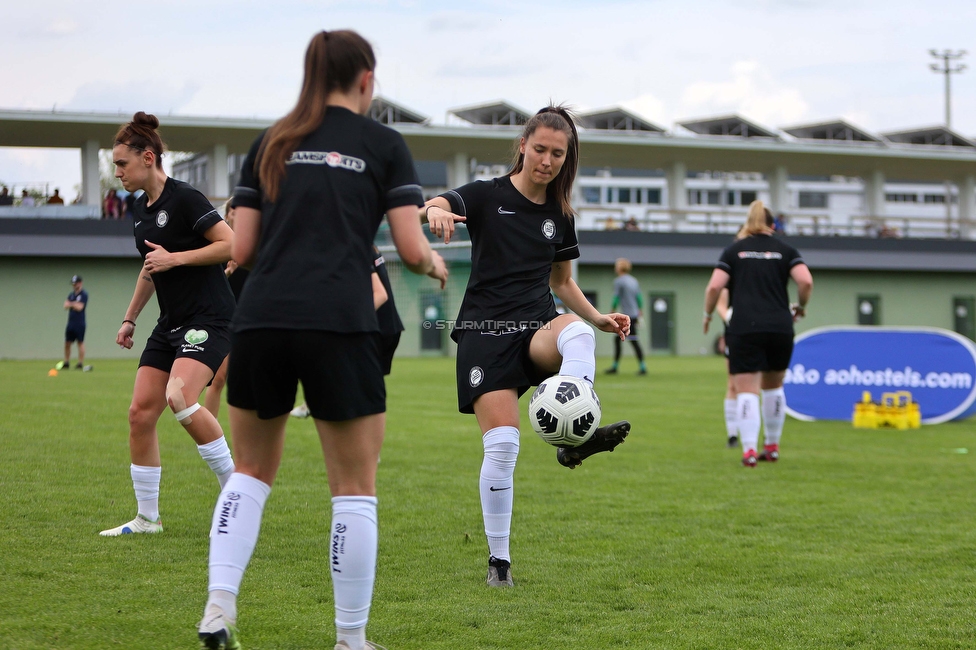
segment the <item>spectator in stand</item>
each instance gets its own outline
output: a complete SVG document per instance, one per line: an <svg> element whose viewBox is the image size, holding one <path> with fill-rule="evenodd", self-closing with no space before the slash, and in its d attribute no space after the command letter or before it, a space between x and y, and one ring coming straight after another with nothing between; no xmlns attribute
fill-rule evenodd
<svg viewBox="0 0 976 650"><path fill-rule="evenodd" d="M31 207L35 206L35 201L34 197L28 194L28 190L24 189L22 192L20 205L24 207Z"/></svg>
<svg viewBox="0 0 976 650"><path fill-rule="evenodd" d="M129 192L123 200L123 207L122 214L123 218L133 218L133 210L137 197L135 192Z"/></svg>
<svg viewBox="0 0 976 650"><path fill-rule="evenodd" d="M773 222L773 228L774 232L781 234L786 234L786 217L784 213L779 213L775 218Z"/></svg>
<svg viewBox="0 0 976 650"><path fill-rule="evenodd" d="M0 206L13 206L13 196L9 195L9 190L5 185L0 192Z"/></svg>
<svg viewBox="0 0 976 650"><path fill-rule="evenodd" d="M52 196L48 198L47 203L49 205L64 205L65 202L59 193L59 189L56 187Z"/></svg>
<svg viewBox="0 0 976 650"><path fill-rule="evenodd" d="M879 231L877 236L880 238L897 238L900 236L897 230L886 225L882 225Z"/></svg>
<svg viewBox="0 0 976 650"><path fill-rule="evenodd" d="M115 189L110 189L105 198L102 205L102 215L104 219L120 219L120 213L121 203L117 196L117 193Z"/></svg>
<svg viewBox="0 0 976 650"><path fill-rule="evenodd" d="M640 231L640 227L635 217L632 216L625 222L624 226L624 230L633 232Z"/></svg>
<svg viewBox="0 0 976 650"><path fill-rule="evenodd" d="M617 222L612 216L608 216L606 219L604 228L606 231L610 231L619 230L620 228Z"/></svg>

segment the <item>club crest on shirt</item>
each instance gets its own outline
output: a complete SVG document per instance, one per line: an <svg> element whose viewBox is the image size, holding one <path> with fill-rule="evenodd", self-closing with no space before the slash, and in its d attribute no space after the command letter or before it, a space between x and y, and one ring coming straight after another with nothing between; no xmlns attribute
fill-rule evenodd
<svg viewBox="0 0 976 650"><path fill-rule="evenodd" d="M555 234L555 222L551 219L546 219L542 225L542 232L544 236L548 239L552 239Z"/></svg>
<svg viewBox="0 0 976 650"><path fill-rule="evenodd" d="M168 222L169 218L168 213L164 210L160 210L156 217L156 225L161 228L166 226Z"/></svg>
<svg viewBox="0 0 976 650"><path fill-rule="evenodd" d="M483 369L479 366L475 366L470 369L469 375L469 383L472 388L478 387L483 381L484 377L484 373Z"/></svg>

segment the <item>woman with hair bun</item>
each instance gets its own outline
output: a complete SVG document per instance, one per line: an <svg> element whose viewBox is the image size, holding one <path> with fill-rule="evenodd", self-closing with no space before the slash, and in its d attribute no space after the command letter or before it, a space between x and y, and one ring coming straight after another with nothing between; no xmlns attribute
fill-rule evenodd
<svg viewBox="0 0 976 650"><path fill-rule="evenodd" d="M513 478L519 447L519 396L552 374L571 375L593 384L595 371L595 335L589 324L624 339L630 331L630 317L619 313L602 314L589 303L572 277L571 261L580 255L570 199L579 161L579 140L573 116L562 106L547 106L527 121L518 140L510 173L503 177L471 183L427 201L424 216L432 232L449 242L457 221L465 223L472 243L472 270L452 337L457 343L457 387L460 412L475 415L483 436L484 456L480 479L480 495L489 550L487 584L492 587L513 586L509 545L513 498ZM587 442L577 447L557 447L557 461L572 469L592 454L612 450L626 438L631 423L623 421L599 428ZM557 314L552 293L576 314Z"/></svg>
<svg viewBox="0 0 976 650"><path fill-rule="evenodd" d="M255 141L244 163L234 197L236 207L233 257L238 264L252 267L234 318L226 394L238 467L218 498L211 528L209 595L197 633L205 649L237 649L237 594L258 538L263 512L282 459L286 425L300 381L321 442L332 500L328 556L334 597L337 650L375 648L365 637L375 576L378 544L376 469L384 433L386 401L378 323L372 289L373 241L385 212L400 259L409 270L446 282L447 270L442 259L429 245L417 217L424 200L408 148L397 132L366 117L373 96L375 57L370 44L353 30L316 33L306 51L304 80L296 106Z"/></svg>
<svg viewBox="0 0 976 650"><path fill-rule="evenodd" d="M201 408L198 399L221 365L230 348L228 329L235 303L221 265L230 258L232 231L204 195L188 184L168 177L162 167L163 143L157 131L159 123L155 116L140 112L117 132L112 154L117 176L127 192L144 191L133 206L135 244L144 261L134 292L115 340L122 348L131 349L138 316L155 292L159 306L159 318L140 357L129 414L130 471L138 507L135 519L99 534L103 536L163 532L158 503L161 469L156 423L167 406L197 445L200 454L223 486L234 470L233 460L219 423L209 411Z"/></svg>

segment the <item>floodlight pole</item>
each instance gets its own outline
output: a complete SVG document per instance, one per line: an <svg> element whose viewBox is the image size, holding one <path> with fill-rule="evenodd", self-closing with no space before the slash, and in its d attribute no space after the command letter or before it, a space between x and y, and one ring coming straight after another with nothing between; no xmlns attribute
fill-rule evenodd
<svg viewBox="0 0 976 650"><path fill-rule="evenodd" d="M967 66L961 63L954 66L949 62L961 58L967 54L966 50L943 50L941 53L933 49L928 51L931 56L942 60L941 64L930 64L930 70L945 75L945 122L946 128L951 128L951 74L963 72Z"/></svg>

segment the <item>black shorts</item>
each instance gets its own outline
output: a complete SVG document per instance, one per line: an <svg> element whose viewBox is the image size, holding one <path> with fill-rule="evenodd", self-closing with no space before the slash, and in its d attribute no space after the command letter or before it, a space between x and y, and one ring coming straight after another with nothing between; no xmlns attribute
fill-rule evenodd
<svg viewBox="0 0 976 650"><path fill-rule="evenodd" d="M169 373L176 358L190 358L204 364L216 373L230 349L229 322L225 321L208 323L199 323L187 325L172 329L163 329L158 326L154 329L148 340L139 362L139 366L149 366Z"/></svg>
<svg viewBox="0 0 976 650"><path fill-rule="evenodd" d="M84 342L86 326L73 326L69 324L66 328L65 333L65 341L70 343L76 341L80 343Z"/></svg>
<svg viewBox="0 0 976 650"><path fill-rule="evenodd" d="M639 337L638 320L636 317L631 317L630 330L629 334L626 338L627 341L639 341Z"/></svg>
<svg viewBox="0 0 976 650"><path fill-rule="evenodd" d="M473 403L481 394L504 389L517 389L519 396L554 373L539 371L529 357L529 344L537 329L526 329L507 332L454 331L459 334L456 368L459 412L469 414L474 414Z"/></svg>
<svg viewBox="0 0 976 650"><path fill-rule="evenodd" d="M299 380L303 387L305 400L313 417L320 420L336 422L386 412L386 396L377 333L352 333L346 334L314 330L256 329L232 334L232 351L228 367L227 390L227 403L237 408L256 411L260 419L271 419L286 414L293 409Z"/></svg>
<svg viewBox="0 0 976 650"><path fill-rule="evenodd" d="M377 340L380 362L384 375L389 375L392 369L392 362L401 337L401 332L397 332L396 334L387 336L379 335Z"/></svg>
<svg viewBox="0 0 976 650"><path fill-rule="evenodd" d="M726 333L726 342L728 351L729 367L729 373L733 375L738 374L771 371L785 371L789 366L793 348L793 334L776 332L754 332L752 333L736 334Z"/></svg>

